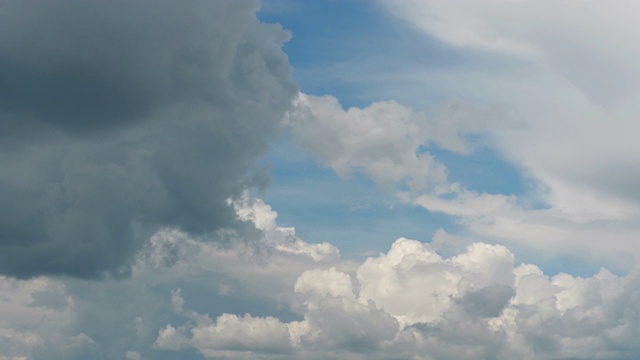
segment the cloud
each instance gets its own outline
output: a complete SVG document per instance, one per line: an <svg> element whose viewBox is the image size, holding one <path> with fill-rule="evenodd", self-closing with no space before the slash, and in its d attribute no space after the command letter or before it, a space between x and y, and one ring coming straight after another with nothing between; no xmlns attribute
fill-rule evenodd
<svg viewBox="0 0 640 360"><path fill-rule="evenodd" d="M464 97L480 97L484 103L501 103L512 116L526 125L506 131L493 131L493 144L501 154L547 190L543 197L550 206L570 217L592 216L593 221L605 221L615 216L625 222L617 228L628 227L636 219L639 206L637 187L638 174L632 164L639 163L636 139L638 108L634 101L640 89L637 85L640 73L634 65L640 57L640 47L630 39L638 32L636 4L625 2L609 6L596 1L586 1L579 4L544 1L462 1L453 3L441 1L415 1L397 2L382 0L381 4L391 13L420 30L427 39L437 38L453 48L472 50L511 64L510 68L489 75L470 67L439 77L446 87L454 87ZM462 78L471 80L460 86Z"/></svg>
<svg viewBox="0 0 640 360"><path fill-rule="evenodd" d="M262 232L265 240L279 251L285 253L296 255L305 255L311 257L314 261L321 262L336 260L339 256L339 250L333 245L327 242L311 244L304 241L297 236L293 227L284 227L276 225L277 214L270 206L260 199L251 199L248 192L244 192L241 198L235 201L229 201L233 206L240 220L247 222L253 223L256 229Z"/></svg>
<svg viewBox="0 0 640 360"><path fill-rule="evenodd" d="M621 277L603 269L593 276L584 278L561 273L550 277L533 264L517 264L514 255L504 246L475 242L454 256L443 257L428 244L404 238L397 239L388 251L356 263L331 257L319 262L308 254L295 254L278 250L276 241L260 235L247 245L241 241L225 243L200 241L176 230L160 231L139 255L129 279L96 282L70 278L37 277L28 280L0 277L0 298L4 305L0 310L0 357L42 359L106 358L155 359L173 358L284 359L385 359L389 358L444 359L460 356L502 359L573 358L637 358L639 277L635 271ZM248 221L248 225L265 224L258 218L273 219L271 229L278 229L277 216L264 202L245 197L235 202L240 217L256 209L262 214ZM220 284L226 284L234 290L220 295ZM237 230L228 236L245 236Z"/></svg>
<svg viewBox="0 0 640 360"><path fill-rule="evenodd" d="M367 107L344 110L336 98L326 95L322 97L300 94L295 102L295 107L287 113L286 121L300 147L311 152L319 162L344 178L354 173L367 175L382 189L394 193L400 201L450 216L479 239L515 245L517 249L534 249L554 254L574 254L577 248L592 259L629 269L632 254L639 254L634 240L640 231L637 220L640 207L631 197L621 198L614 196L605 188L589 182L590 177L577 176L583 169L594 168L610 161L597 154L590 165L583 164L596 149L591 146L581 155L573 151L583 144L567 145L581 136L591 136L593 115L589 115L584 126L575 130L582 135L575 138L559 128L543 130L546 119L514 118L500 107L453 104L446 106L431 116L393 101L373 103ZM462 183L447 181L447 163L436 157L435 148L473 157L475 148L483 146L493 147L509 161L516 163L521 174L535 184L522 194L483 193L470 190ZM631 182L634 174L617 174L630 169L629 165L618 167L613 160L612 175L605 178ZM534 143L548 144L547 140L561 147L554 150ZM555 161L566 162L560 167L547 168ZM518 101L504 106L520 110ZM617 260L623 253L627 258L623 264ZM569 118L555 123L572 122L580 120ZM535 146L535 153L526 153L530 146ZM560 106L560 101L554 100L551 105ZM538 83L534 86L550 85Z"/></svg>
<svg viewBox="0 0 640 360"><path fill-rule="evenodd" d="M639 32L633 25L637 20L637 4L630 2L622 2L608 7L597 1L586 1L578 5L570 3L513 1L506 2L497 0L448 2L438 1L408 1L400 3L382 0L382 4L392 13L410 22L418 28L454 46L468 46L526 58L532 58L549 66L583 91L595 103L610 104L639 91L636 85L638 73L631 60L640 56L638 45L625 40ZM592 69L600 69L601 73L593 73Z"/></svg>
<svg viewBox="0 0 640 360"><path fill-rule="evenodd" d="M561 254L574 255L578 253L588 259L604 262L619 268L628 270L639 250L634 241L640 229L636 220L636 209L632 206L585 192L578 198L572 201L574 206L582 202L583 206L567 209L553 203L549 207L536 208L529 205L526 195L521 197L481 193L468 190L458 184L452 184L440 193L422 194L417 196L403 195L404 200L433 212L439 212L456 218L458 222L476 236L485 239L497 239L506 244L541 251L547 254ZM601 239L608 239L605 243Z"/></svg>
<svg viewBox="0 0 640 360"><path fill-rule="evenodd" d="M468 291L474 291L496 285L511 285L513 280L510 274L514 259L512 254L505 247L488 245L480 243L471 245L466 252L450 259L443 259L426 244L400 237L392 246L388 253L375 258L369 258L360 266L357 273L360 286L360 299L373 300L386 311L392 314L404 324L437 322L450 307L454 299L463 297Z"/></svg>
<svg viewBox="0 0 640 360"><path fill-rule="evenodd" d="M569 19L585 26L591 22L569 18L562 3L553 14L526 2L507 2L494 23L482 20L497 8L488 2L471 5L471 14L461 15L456 4L437 4L431 32L448 42L530 59L546 75L531 88L540 91L550 84L561 84L533 102L562 96L527 117L528 127L509 128L494 107L446 105L441 114L427 115L392 101L344 110L336 98L299 95L287 117L287 124L304 147L341 176L360 172L395 192L402 201L456 217L471 233L463 238L438 231L430 244L399 237L386 252L358 260L343 260L336 244L307 242L292 228L278 224L277 214L266 202L248 195L252 166L264 151L296 91L281 45L289 36L279 27L258 23L255 2L189 2L179 5L160 2L64 2L4 2L0 15L0 85L0 235L0 281L0 359L190 359L194 358L263 359L448 359L452 358L531 359L583 358L587 359L638 358L640 278L636 268L621 276L604 269L586 278L560 273L550 277L534 264L522 264L507 246L484 243L485 238L527 240L551 249L555 246L631 249L637 236L635 173L621 171L634 163L632 120L635 110L617 90L603 96L587 69L570 70L558 50L570 34L559 32L558 47L550 48L544 31L523 35L503 30L524 19ZM476 133L518 161L549 188L549 209L531 209L517 196L477 193L447 181L445 166L429 153L429 145L465 155L473 153ZM608 129L598 121L611 114L614 140L603 140L602 149L585 140ZM595 36L594 45L579 41L581 49L601 48L600 33L586 32ZM536 107L520 99L518 115ZM610 90L615 78L603 79L602 92ZM617 7L591 16L616 15ZM616 65L608 53L597 59ZM100 282L78 278L94 278L110 273Z"/></svg>
<svg viewBox="0 0 640 360"><path fill-rule="evenodd" d="M47 354L56 358L65 358L74 359L92 355L96 349L97 345L94 340L82 331L75 331L73 325L77 307L65 284L58 280L44 277L33 278L28 280L21 280L0 276L0 300L3 304L0 308L0 359L30 359L39 354Z"/></svg>
<svg viewBox="0 0 640 360"><path fill-rule="evenodd" d="M273 359L302 358L424 358L443 359L459 356L478 356L498 359L521 358L631 358L640 350L633 345L635 314L638 309L633 303L637 289L637 274L618 276L603 269L593 277L581 278L561 273L550 278L533 264L516 265L514 256L505 246L474 243L457 256L443 258L426 244L400 237L387 252L367 259L354 271L320 268L303 271L290 289L302 302L289 302L289 306L303 319L287 320L266 316L223 314L215 319L203 314L186 310L181 325L168 324L159 328L155 346L171 351L193 348L209 358L238 358L261 357ZM243 333L242 341L219 334L224 329L229 333Z"/></svg>
<svg viewBox="0 0 640 360"><path fill-rule="evenodd" d="M477 145L467 139L467 135L481 134L494 125L510 126L499 108L483 107L455 103L445 107L432 117L392 101L374 103L364 108L353 107L345 111L336 98L330 95L314 96L300 93L294 104L294 109L288 112L285 121L292 130L299 145L314 154L321 163L335 171L340 177L345 178L354 173L362 173L371 177L378 185L390 189L404 185L412 191L423 191L447 183L447 169L428 150L428 145L435 145L457 153L468 153Z"/></svg>
<svg viewBox="0 0 640 360"><path fill-rule="evenodd" d="M161 227L174 227L199 236L233 224L235 215L225 201L230 196L238 196L251 181L252 165L265 151L297 89L290 78L290 68L281 46L290 36L277 25L259 24L255 14L259 6L255 1L222 2L188 1L178 5L165 1L143 2L60 1L43 4L32 1L4 1L0 17L0 157L3 163L0 179L0 273L24 278L41 274L65 274L85 278L96 278L108 274L115 277L128 276L134 254L151 234Z"/></svg>
<svg viewBox="0 0 640 360"><path fill-rule="evenodd" d="M327 270L308 270L301 274L296 281L294 288L294 292L310 295L310 293L314 293L322 298L328 295L335 297L344 297L354 299L353 288L350 276L348 274L337 271L334 267Z"/></svg>
<svg viewBox="0 0 640 360"><path fill-rule="evenodd" d="M293 290L298 276L308 270L326 268L349 269L352 265L347 261L338 263L338 251L332 244L308 244L295 235L295 228L281 228L276 224L277 214L261 200L250 198L245 194L232 204L239 218L256 231L250 232L243 228L226 229L226 241L206 241L175 229L159 230L136 256L130 278L117 280L89 281L75 278L46 276L22 280L0 276L0 345L0 357L24 356L30 359L133 358L171 359L177 354L167 349L173 349L186 359L194 358L194 352L181 353L180 349L198 345L205 351L217 349L222 353L241 354L256 347L254 354L265 352L276 353L284 349L272 344L272 337L279 326L271 312L278 316L295 317L289 307L296 307L298 300ZM264 222L253 217L251 221L244 217L255 211L265 218L273 219L272 227L258 229ZM187 325L193 327L196 322L203 332L192 340L185 340L192 334L183 332ZM267 345L253 329L264 325L264 336L271 336ZM228 335L225 339L211 340L210 335L217 331ZM180 327L166 325L178 323L185 318L193 322ZM206 322L208 315L196 316L201 308L213 314ZM288 251L291 247L305 251ZM164 337L158 338L160 328Z"/></svg>
<svg viewBox="0 0 640 360"><path fill-rule="evenodd" d="M216 319L186 310L182 325L167 324L159 330L156 342L169 349L173 340L175 350L193 348L210 357L242 358L262 356L268 358L387 358L391 356L411 358L419 355L437 359L476 354L491 358L506 359L516 356L525 358L556 357L600 358L632 356L636 348L621 350L608 340L615 332L616 344L622 344L630 335L625 313L636 310L629 303L637 283L635 273L621 277L604 270L590 278L581 278L562 273L550 278L534 265L526 264L516 265L514 256L505 246L474 243L455 256L444 258L426 244L400 237L387 252L367 259L355 267L345 267L339 271L334 263L327 267L313 268L314 259L306 257L310 268L300 272L288 290L280 286L278 291L293 293L282 298L302 319L286 320L265 316L226 313ZM239 345L223 336L213 336L227 322L239 328L255 322L255 333L245 335L247 342ZM276 349L262 350L262 340L253 342L254 336L263 340L262 328L274 330L273 344L279 344ZM260 282L270 282L279 274L264 276ZM270 267L286 258L273 258ZM237 269L245 267L229 264L222 267ZM259 293L269 293L273 290L255 288ZM251 205L246 207L238 213L246 214ZM253 283L249 276L239 281ZM264 218L274 219L274 214L265 214ZM293 274L300 271L289 267ZM253 221L263 223L256 217Z"/></svg>
<svg viewBox="0 0 640 360"><path fill-rule="evenodd" d="M186 328L182 327L176 329L169 325L159 331L158 338L154 344L155 348L166 350L178 350L184 347L191 347L195 348L206 357L224 356L228 353L239 353L250 352L266 354L286 353L290 351L290 340L287 326L274 317L256 318L246 313L243 317L224 313L213 322L207 315L193 315L197 325L189 330L192 337L187 339L184 333Z"/></svg>

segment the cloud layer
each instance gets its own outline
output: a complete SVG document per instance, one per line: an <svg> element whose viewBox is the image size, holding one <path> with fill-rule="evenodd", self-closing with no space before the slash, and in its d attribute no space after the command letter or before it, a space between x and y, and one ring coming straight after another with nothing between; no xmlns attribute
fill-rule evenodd
<svg viewBox="0 0 640 360"><path fill-rule="evenodd" d="M259 5L256 1L223 2L187 1L177 5L168 1L150 2L57 1L45 4L33 1L4 1L0 17L0 157L3 163L0 179L0 273L24 278L40 274L67 274L80 277L127 276L134 253L159 227L172 226L194 234L208 234L234 221L233 210L226 205L228 196L237 196L251 181L252 164L264 153L297 87L290 81L290 67L280 47L290 36L278 26L259 23L255 15Z"/></svg>
<svg viewBox="0 0 640 360"><path fill-rule="evenodd" d="M504 359L519 357L527 359L548 358L628 358L640 351L627 340L635 335L637 306L633 305L637 287L637 275L617 276L604 269L588 279L561 273L549 278L536 265L515 263L514 255L504 246L475 243L456 256L444 259L427 244L400 237L387 252L367 259L355 268L347 267L342 271L336 269L336 263L327 263L323 267L302 271L290 290L294 296L288 306L302 316L302 320L284 321L268 316L222 314L214 320L208 316L192 312L185 315L189 321L180 325L167 325L161 330L154 346L165 349L195 348L207 357L247 358L255 355L270 358L408 358L440 359L463 356ZM214 334L223 333L243 333L243 342Z"/></svg>
<svg viewBox="0 0 640 360"><path fill-rule="evenodd" d="M638 335L638 277L636 271L621 277L603 269L587 279L562 273L549 277L533 264L517 264L514 255L504 246L475 242L457 255L443 258L429 244L403 238L397 239L387 251L358 262L342 260L333 252L317 258L317 251L331 247L327 244L310 244L296 236L293 229L276 226L276 213L258 199L243 198L234 203L238 214L253 214L247 223L263 234L247 246L238 241L232 246L198 241L176 230L160 231L138 257L130 280L98 282L40 277L24 281L0 277L0 296L5 299L0 324L1 357L12 358L97 358L160 359L178 356L184 358L345 359L446 359L460 356L501 359L579 358L590 359L634 358L640 351L634 340ZM294 253L286 249L305 247L311 251ZM274 226L260 231L260 224L271 221Z"/></svg>

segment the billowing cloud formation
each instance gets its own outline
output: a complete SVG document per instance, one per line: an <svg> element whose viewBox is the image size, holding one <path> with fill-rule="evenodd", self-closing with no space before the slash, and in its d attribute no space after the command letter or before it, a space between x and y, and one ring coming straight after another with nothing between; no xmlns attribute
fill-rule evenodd
<svg viewBox="0 0 640 360"><path fill-rule="evenodd" d="M456 256L444 259L427 244L400 237L387 252L367 259L354 270L338 270L331 263L301 272L290 291L297 295L287 302L303 319L286 321L269 316L222 314L216 318L180 309L186 322L160 327L154 346L169 351L192 347L206 357L245 358L390 358L443 359L465 357L508 359L516 357L528 359L547 358L631 358L640 351L630 340L637 332L636 313L640 310L633 300L638 289L636 273L621 277L602 269L594 277L582 278L561 273L550 278L533 264L516 265L514 255L504 246L475 243ZM242 334L242 340L226 335L230 333Z"/></svg>
<svg viewBox="0 0 640 360"><path fill-rule="evenodd" d="M392 101L374 103L365 108L354 107L345 111L336 98L329 95L315 96L300 93L294 104L294 109L287 113L285 122L293 131L300 146L312 152L322 164L332 169L343 178L356 171L368 175L380 185L392 189L400 183L405 183L413 192L429 189L446 183L446 168L424 149L433 144L451 151L465 154L470 152L476 144L466 139L466 135L482 133L494 126L507 123L499 108L484 107L453 103L432 118Z"/></svg>
<svg viewBox="0 0 640 360"><path fill-rule="evenodd" d="M175 358L176 353L160 350L160 344L169 349L176 349L187 344L180 342L168 343L158 339L159 329L195 315L192 295L197 294L195 308L214 313L212 322L207 322L205 316L196 316L204 330L196 343L203 347L228 346L234 355L246 348L253 349L260 346L259 338L243 340L229 336L222 340L210 340L208 334L215 329L209 327L222 315L217 328L221 331L234 330L237 335L251 330L242 324L260 325L267 314L273 311L275 315L293 317L292 312L282 308L297 301L293 289L300 274L315 268L335 266L343 272L351 266L347 263L338 263L338 249L329 244L310 244L299 238L293 228L283 228L275 224L276 213L261 201L243 197L233 204L240 218L252 218L246 224L257 231L246 235L244 229L226 230L228 243L202 241L175 229L160 230L136 256L130 279L89 281L72 278L39 277L23 280L0 276L0 295L3 305L0 309L0 357L38 359L120 359L124 358L167 359ZM259 228L270 220L274 227ZM276 317L264 324L269 330ZM265 345L260 351L276 351ZM186 352L183 358L193 358L193 354ZM245 316L246 311L255 314Z"/></svg>
<svg viewBox="0 0 640 360"><path fill-rule="evenodd" d="M235 215L225 199L238 195L250 182L251 165L262 154L297 89L290 79L290 67L280 47L290 36L278 26L259 23L255 15L259 5L256 1L188 1L177 3L166 1L59 1L43 3L35 1L4 1L0 13L0 179L0 273L24 278L39 274L66 274L82 277L97 277L107 273L117 276L128 275L133 254L145 239L162 226L176 227L193 234L208 234L233 221Z"/></svg>
<svg viewBox="0 0 640 360"><path fill-rule="evenodd" d="M640 285L636 272L621 277L603 269L592 277L582 278L562 273L549 277L533 264L516 264L513 254L503 246L475 242L456 256L442 257L428 244L400 237L388 251L358 263L341 260L333 254L315 260L312 251L305 254L285 251L277 248L328 246L273 235L285 229L276 226L248 245L236 240L232 246L198 241L176 230L160 231L138 257L130 279L99 282L44 277L22 280L0 277L0 296L6 304L0 310L0 355L8 358L53 359L97 358L114 359L224 358L233 359L263 358L268 359L445 359L461 357L506 359L573 358L595 359L612 358L636 358L640 353L637 345L639 304L637 296ZM276 220L276 214L262 201L245 198L234 203L238 214L252 214L248 226Z"/></svg>
<svg viewBox="0 0 640 360"><path fill-rule="evenodd" d="M490 194L470 190L462 183L447 181L447 165L431 153L432 145L460 154L473 156L474 146L492 146L504 151L505 141L514 141L509 135L518 134L519 146L526 146L530 139L519 139L536 127L508 118L500 108L474 105L450 105L431 117L396 102L376 102L366 107L344 110L336 99L328 95L322 97L300 94L286 117L286 121L302 148L309 150L319 161L342 177L355 173L367 175L383 189L394 192L401 201L453 217L480 239L498 239L505 243L540 249L557 254L574 254L577 247L594 258L626 268L630 265L630 254L639 254L640 250L635 240L640 232L640 225L637 221L640 207L628 199L619 199L580 183L548 182L548 177L534 178L540 187L528 189L528 193L516 195ZM536 202L546 204L542 207L532 206ZM530 163L524 160L523 168ZM624 262L618 261L624 254ZM473 143L481 139L484 143Z"/></svg>
<svg viewBox="0 0 640 360"><path fill-rule="evenodd" d="M325 292L321 280L318 293L325 293L320 299L309 298L303 321L281 322L271 317L259 318L226 314L213 321L209 318L175 329L171 324L160 330L155 346L166 349L191 347L212 358L223 355L229 358L243 358L249 354L265 356L269 358L318 358L320 353L326 358L386 358L391 355L406 358L442 359L462 356L507 359L516 356L526 358L632 358L639 350L628 341L636 334L634 315L638 309L630 304L636 291L632 289L635 277L620 278L604 270L591 278L583 279L561 274L550 279L533 265L512 266L512 256L506 249L483 244L474 244L468 252L447 260L417 260L413 266L409 265L401 277L394 275L395 269L386 270L384 285L379 288L385 296L373 295L361 290L358 302L349 294ZM430 252L425 245L401 238L392 248L389 254L367 262L382 260L398 251L406 251L404 258L410 262ZM301 278L336 276L337 283L348 274L315 271L302 274ZM243 332L243 342L214 334L227 327L229 332ZM502 252L511 260L511 266L495 268L494 257ZM370 285L367 279L361 279L363 288ZM205 341L204 332L210 335ZM203 317L193 313L194 318ZM359 272L366 268L366 262Z"/></svg>

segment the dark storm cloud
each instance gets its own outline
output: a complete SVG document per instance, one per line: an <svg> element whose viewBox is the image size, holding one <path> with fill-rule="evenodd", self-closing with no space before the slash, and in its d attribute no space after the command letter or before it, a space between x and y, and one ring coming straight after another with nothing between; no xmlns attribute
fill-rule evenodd
<svg viewBox="0 0 640 360"><path fill-rule="evenodd" d="M245 188L252 166L264 151L297 89L290 79L290 67L280 47L289 35L275 25L260 24L255 15L259 5L254 1L134 1L63 0L57 1L0 1L0 255L0 272L19 277L53 273L95 278L107 273L118 276L127 275L130 259L149 233L163 226L173 226L199 235L230 224L234 217L224 200Z"/></svg>

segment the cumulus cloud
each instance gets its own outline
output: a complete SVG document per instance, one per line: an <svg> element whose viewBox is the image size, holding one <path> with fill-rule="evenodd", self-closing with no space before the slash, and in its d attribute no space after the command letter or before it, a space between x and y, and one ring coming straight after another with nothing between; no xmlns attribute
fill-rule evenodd
<svg viewBox="0 0 640 360"><path fill-rule="evenodd" d="M225 313L221 315L214 321L206 315L194 315L196 326L190 329L191 338L185 338L185 327L174 328L170 324L160 331L154 347L164 350L178 350L184 347L192 347L198 349L204 356L211 357L224 356L228 353L237 353L241 354L245 352L262 353L285 353L290 351L290 339L287 326L274 317L256 318L246 313L243 317Z"/></svg>
<svg viewBox="0 0 640 360"><path fill-rule="evenodd" d="M264 352L277 353L290 346L273 345L275 331L282 327L276 317L268 315L272 311L281 316L295 314L288 307L295 307L298 300L293 290L299 276L307 270L329 268L349 269L350 262L340 262L337 248L329 244L310 244L295 236L295 228L280 228L276 223L277 213L261 200L250 198L245 194L231 205L237 212L238 219L256 230L250 233L243 228L227 229L227 242L208 242L176 229L160 230L136 256L130 279L92 281L70 278L41 277L24 280L0 276L0 298L4 305L0 309L0 356L24 356L29 359L122 358L174 358L173 351L198 346L207 354L242 354L254 350L253 355ZM199 315L194 309L193 294L207 300L194 308L212 312L216 315ZM187 317L190 323L177 326L166 326ZM261 218L273 219L272 227L264 227ZM193 327L201 329L200 336L185 332ZM214 340L209 337L217 332L227 338ZM193 353L181 354L190 359ZM286 329L286 340L289 344L289 333ZM250 311L265 315L245 314ZM248 219L246 214L258 214ZM303 251L289 251L291 247ZM265 330L255 332L256 327Z"/></svg>
<svg viewBox="0 0 640 360"><path fill-rule="evenodd" d="M361 286L360 295L361 299L369 299L374 301L405 324L424 323L437 321L449 309L454 298L461 297L468 292L482 289L488 286L499 285L511 285L513 281L509 274L513 264L513 255L504 247L481 244L472 244L466 252L450 259L443 259L426 244L400 237L392 246L389 252L376 258L369 258L358 269L358 279Z"/></svg>
<svg viewBox="0 0 640 360"><path fill-rule="evenodd" d="M335 297L355 298L353 292L353 288L350 276L348 274L338 271L334 268L330 268L329 270L318 270L318 269L306 271L300 275L296 281L294 288L294 292L306 294L313 293L322 298L328 295Z"/></svg>
<svg viewBox="0 0 640 360"><path fill-rule="evenodd" d="M0 175L0 272L14 276L27 277L39 274L66 274L87 278L128 275L133 255L143 241L160 227L174 227L193 234L210 233L233 222L235 212L226 205L228 196L238 196L251 181L252 164L263 154L295 92L286 56L280 48L290 35L279 26L259 23L255 14L260 5L255 1L193 1L177 4L165 1L87 1L57 1L44 4L36 1L4 1L0 13L0 156L3 165Z"/></svg>
<svg viewBox="0 0 640 360"><path fill-rule="evenodd" d="M374 103L365 108L353 107L345 111L336 98L330 95L314 96L300 93L295 101L293 109L286 114L285 122L292 130L301 147L312 152L323 165L329 167L344 179L353 173L362 173L371 177L378 185L391 189L403 184L413 191L420 191L433 188L446 183L447 176L446 168L425 148L434 144L448 150L460 153L468 153L477 145L467 139L466 135L484 133L486 129L496 124L508 124L499 108L483 107L453 103L431 117L392 101Z"/></svg>
<svg viewBox="0 0 640 360"><path fill-rule="evenodd" d="M311 244L306 242L297 236L294 227L284 227L276 225L277 214L270 206L260 199L252 199L246 191L237 201L227 200L233 206L239 219L245 222L252 223L257 230L261 231L265 241L275 247L278 251L295 255L303 255L311 257L315 261L328 261L337 259L339 256L339 250L333 245L327 242Z"/></svg>
<svg viewBox="0 0 640 360"><path fill-rule="evenodd" d="M279 251L275 240L262 235L248 245L238 240L229 244L197 241L187 234L174 230L159 232L138 256L130 279L97 282L68 278L39 277L27 280L0 277L0 297L5 305L0 308L0 355L9 358L52 359L98 358L113 359L173 358L284 359L385 359L389 358L444 359L463 356L501 359L576 358L635 358L640 352L635 340L638 335L638 272L620 276L603 269L591 277L583 278L561 273L550 277L533 264L519 264L507 247L476 242L454 256L442 256L429 244L403 238L397 239L388 251L356 263L331 257L318 261L309 255ZM247 197L235 201L237 214L257 228L265 225L264 219L272 219L270 229L278 229L277 216L264 202ZM233 290L220 295L220 285L230 286ZM256 216L247 216L256 209Z"/></svg>
<svg viewBox="0 0 640 360"><path fill-rule="evenodd" d="M301 319L285 320L270 316L256 316L249 314L222 314L215 319L199 312L185 311L181 325L167 324L158 330L155 346L170 351L194 348L207 357L244 358L252 357L279 358L406 358L445 359L459 356L504 359L519 357L527 359L544 358L632 358L640 349L626 342L636 333L634 315L638 308L632 304L637 288L637 274L618 276L604 269L591 278L581 278L562 273L549 277L533 264L516 264L513 254L504 246L474 243L460 254L447 258L440 256L427 244L400 237L387 252L369 258L353 270L340 271L335 268L311 269L301 272L291 290L303 303L289 303L290 308L300 315ZM228 337L229 333L242 334L243 341Z"/></svg>
<svg viewBox="0 0 640 360"><path fill-rule="evenodd" d="M538 132L538 123L526 124L521 123L522 118L511 119L501 109L468 105L446 106L437 114L430 116L393 101L372 103L369 107L344 110L336 98L327 95L322 97L300 94L285 119L300 146L310 151L320 163L329 167L342 178L354 173L366 174L383 189L393 192L400 201L450 216L480 239L515 244L519 247L541 249L558 254L572 254L577 247L591 255L594 259L611 263L623 253L637 254L639 250L634 240L640 231L637 220L640 208L631 198L619 199L583 181L573 182L559 175L566 171L573 172L574 162L553 173L546 170L540 175L536 163L544 164L566 156L562 149L551 151L544 146L535 146L542 157L531 158L513 149L522 149L532 143L528 136ZM511 161L521 161L522 176L531 176L537 187L531 187L527 193L518 195L490 194L470 190L463 183L447 181L447 165L432 154L432 146L472 157L475 146L494 146ZM538 134L551 137L566 144L564 132L555 129ZM627 269L631 262L627 260L620 266ZM474 142L477 138L484 142L479 144ZM542 208L531 203L543 203ZM542 137L538 143L547 143ZM586 161L588 155L577 162ZM603 163L596 161L595 168Z"/></svg>
<svg viewBox="0 0 640 360"><path fill-rule="evenodd" d="M635 331L627 316L638 309L630 303L634 297L637 275L618 276L604 269L589 279L561 273L550 278L533 264L517 264L514 255L504 246L473 242L463 251L451 257L443 257L428 244L400 237L387 252L367 259L355 268L334 263L324 267L313 267L314 259L306 257L309 267L305 270L291 270L298 278L289 284L290 296L281 297L292 311L299 314L300 319L286 320L267 315L225 313L215 318L188 310L183 311L183 322L166 324L157 331L156 346L172 352L192 348L209 357L243 358L252 357L281 358L384 358L390 357L443 359L458 356L480 356L499 359L576 357L581 358L622 358L631 356L640 350L630 346L619 348ZM251 323L255 332L244 334L245 342L241 343L217 334L226 325L231 333L241 331ZM268 332L273 332L272 348L264 348ZM262 282L272 281L274 275L263 277ZM250 205L237 212L246 215ZM186 301L179 295L180 305ZM229 263L226 267L238 267Z"/></svg>

